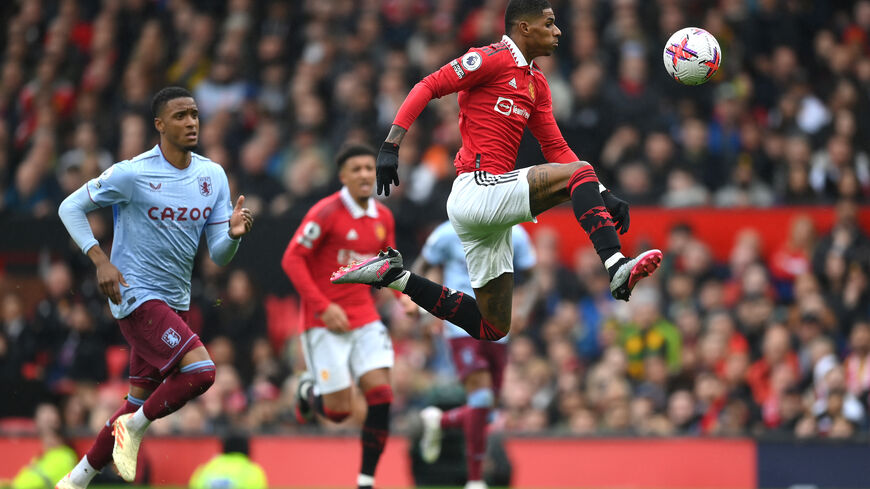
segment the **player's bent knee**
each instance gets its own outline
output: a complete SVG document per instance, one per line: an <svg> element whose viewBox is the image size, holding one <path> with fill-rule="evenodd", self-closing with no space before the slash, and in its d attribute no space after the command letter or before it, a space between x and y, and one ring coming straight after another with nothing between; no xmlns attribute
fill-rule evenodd
<svg viewBox="0 0 870 489"><path fill-rule="evenodd" d="M215 369L210 370L206 370L192 374L194 378L191 384L193 388L197 390L200 395L205 392L214 384L216 377Z"/></svg>
<svg viewBox="0 0 870 489"><path fill-rule="evenodd" d="M210 360L203 360L186 365L180 369L180 373L186 376L185 379L196 394L199 395L205 392L214 384L216 376L216 368L214 363Z"/></svg>
<svg viewBox="0 0 870 489"><path fill-rule="evenodd" d="M503 306L497 305L494 307L488 307L486 311L483 311L484 320L492 326L506 333L510 330L512 313L511 312L511 305Z"/></svg>

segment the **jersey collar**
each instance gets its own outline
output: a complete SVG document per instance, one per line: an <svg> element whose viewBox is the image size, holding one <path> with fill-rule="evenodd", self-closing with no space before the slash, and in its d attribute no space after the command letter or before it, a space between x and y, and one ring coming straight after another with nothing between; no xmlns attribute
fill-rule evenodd
<svg viewBox="0 0 870 489"><path fill-rule="evenodd" d="M354 219L358 219L367 216L373 218L378 218L378 213L375 201L373 197L369 198L367 209L363 209L353 198L350 194L348 188L343 186L340 191L340 196L341 200Z"/></svg>
<svg viewBox="0 0 870 489"><path fill-rule="evenodd" d="M524 56L515 43L508 35L503 35L502 41L509 49L518 67L525 67L531 64L526 60Z"/></svg>

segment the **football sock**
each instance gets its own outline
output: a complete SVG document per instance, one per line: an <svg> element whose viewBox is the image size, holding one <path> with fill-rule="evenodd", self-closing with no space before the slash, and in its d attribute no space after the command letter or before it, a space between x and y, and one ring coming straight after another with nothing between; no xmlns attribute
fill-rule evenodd
<svg viewBox="0 0 870 489"><path fill-rule="evenodd" d="M463 430L465 436L466 454L466 460L468 471L468 480L482 480L482 467L485 455L486 447L486 430L488 417L490 413L490 408L472 408L469 412L465 419Z"/></svg>
<svg viewBox="0 0 870 489"><path fill-rule="evenodd" d="M128 395L123 405L113 414L99 432L93 444L86 455L87 461L90 466L97 471L101 470L112 461L112 452L114 444L114 438L112 434L112 425L117 418L122 415L134 412L140 408L144 401ZM86 486L90 479L85 482L79 482L73 479L74 483L84 486ZM83 478L86 474L84 473L79 473ZM73 475L75 478L75 469Z"/></svg>
<svg viewBox="0 0 870 489"><path fill-rule="evenodd" d="M137 411L135 411L129 419L127 423L127 427L132 431L137 432L145 431L152 421L145 416L144 411L141 406Z"/></svg>
<svg viewBox="0 0 870 489"><path fill-rule="evenodd" d="M390 408L393 397L391 385L381 385L368 390L365 394L368 410L361 433L362 451L362 460L360 475L373 476L378 462L386 444L389 433L389 420Z"/></svg>
<svg viewBox="0 0 870 489"><path fill-rule="evenodd" d="M475 299L462 292L448 288L412 273L408 272L408 276L404 291L414 302L438 318L447 320L468 332L473 338L494 341L504 337L506 333L501 331L490 323L481 315Z"/></svg>
<svg viewBox="0 0 870 489"><path fill-rule="evenodd" d="M172 374L155 390L142 407L142 414L149 420L161 418L179 409L188 401L202 394L215 382L215 365L211 360L192 363L183 367L179 371ZM130 428L135 430L138 426L132 425L133 419L131 418Z"/></svg>
<svg viewBox="0 0 870 489"><path fill-rule="evenodd" d="M398 291L403 292L405 289L410 275L410 271L403 271L396 279L387 286L388 287Z"/></svg>
<svg viewBox="0 0 870 489"><path fill-rule="evenodd" d="M570 195L575 216L582 227L589 237L602 262L606 262L609 258L619 252L621 245L611 216L605 206L599 191L599 183L596 175L591 165L586 165L575 172L569 180L568 189Z"/></svg>
<svg viewBox="0 0 870 489"><path fill-rule="evenodd" d="M466 451L466 460L468 471L468 480L482 480L482 467L486 450L486 430L490 413L495 401L492 389L488 388L481 388L469 393L467 403L469 410L464 419L463 429L465 437Z"/></svg>
<svg viewBox="0 0 870 489"><path fill-rule="evenodd" d="M471 408L466 404L452 409L443 413L441 420L441 428L444 429L464 427L465 420Z"/></svg>
<svg viewBox="0 0 870 489"><path fill-rule="evenodd" d="M608 272L611 279L622 264L629 260L621 252L617 252L606 260L605 260L604 264Z"/></svg>
<svg viewBox="0 0 870 489"><path fill-rule="evenodd" d="M359 474L358 476L357 483L358 489L372 489L374 486L374 477L370 475Z"/></svg>
<svg viewBox="0 0 870 489"><path fill-rule="evenodd" d="M87 487L91 481L100 471L92 466L89 462L86 454L70 472L70 480L77 486Z"/></svg>

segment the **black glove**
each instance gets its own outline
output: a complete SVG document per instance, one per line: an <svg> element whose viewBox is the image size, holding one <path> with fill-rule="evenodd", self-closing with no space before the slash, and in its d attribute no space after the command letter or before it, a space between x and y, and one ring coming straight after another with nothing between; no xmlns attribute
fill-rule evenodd
<svg viewBox="0 0 870 489"><path fill-rule="evenodd" d="M629 204L613 195L610 190L605 190L600 193L606 208L610 213L614 223L615 227L620 234L624 234L628 231L630 222L629 209Z"/></svg>
<svg viewBox="0 0 870 489"><path fill-rule="evenodd" d="M398 155L399 145L385 141L382 145L378 154L376 165L376 171L377 193L379 195L384 194L390 196L390 184L399 186L398 169Z"/></svg>

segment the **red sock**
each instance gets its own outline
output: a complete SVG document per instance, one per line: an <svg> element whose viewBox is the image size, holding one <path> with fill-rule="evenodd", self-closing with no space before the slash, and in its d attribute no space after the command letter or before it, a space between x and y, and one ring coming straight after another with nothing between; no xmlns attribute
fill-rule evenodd
<svg viewBox="0 0 870 489"><path fill-rule="evenodd" d="M177 372L170 375L153 393L146 401L143 406L143 411L148 420L154 420L168 415L182 407L188 401L202 394L215 382L215 372L213 364L210 368L203 368L189 373Z"/></svg>
<svg viewBox="0 0 870 489"><path fill-rule="evenodd" d="M486 450L486 430L488 419L490 412L490 408L468 408L468 413L465 417L465 422L463 426L466 445L466 459L468 470L468 480L482 480L482 466Z"/></svg>
<svg viewBox="0 0 870 489"><path fill-rule="evenodd" d="M441 419L441 425L442 429L464 427L465 420L471 408L467 405L462 405L444 413Z"/></svg>
<svg viewBox="0 0 870 489"><path fill-rule="evenodd" d="M96 438L94 443L86 454L90 465L97 470L102 470L112 459L112 452L114 444L114 438L112 434L112 423L121 415L135 412L141 406L132 403L126 399L124 403L110 418L106 425L101 429Z"/></svg>

